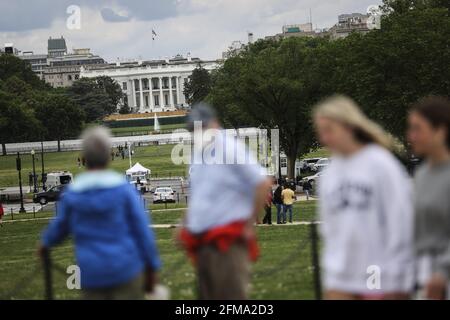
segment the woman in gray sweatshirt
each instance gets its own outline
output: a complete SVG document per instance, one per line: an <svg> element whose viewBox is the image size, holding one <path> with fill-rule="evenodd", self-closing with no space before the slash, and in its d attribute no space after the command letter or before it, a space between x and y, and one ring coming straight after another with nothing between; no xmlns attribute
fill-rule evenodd
<svg viewBox="0 0 450 320"><path fill-rule="evenodd" d="M409 116L409 124L408 137L415 155L422 157L426 160L415 175L415 246L418 259L418 284L423 290L424 298L431 299L442 299L449 298L450 280L450 99L442 97L427 97L414 105Z"/></svg>

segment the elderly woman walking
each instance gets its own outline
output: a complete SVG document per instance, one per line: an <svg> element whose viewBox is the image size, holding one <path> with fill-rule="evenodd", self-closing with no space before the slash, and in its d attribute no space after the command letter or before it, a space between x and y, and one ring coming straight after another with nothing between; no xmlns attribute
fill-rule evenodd
<svg viewBox="0 0 450 320"><path fill-rule="evenodd" d="M149 227L149 220L145 212L142 200L134 189L123 176L107 169L110 158L111 143L108 129L96 127L87 130L83 136L83 157L86 163L87 172L80 174L62 195L57 207L57 216L43 234L39 254L43 255L48 249L58 244L69 235L73 236L77 262L81 272L81 285L85 299L142 299L145 293L153 290L156 271L161 267L153 232Z"/></svg>

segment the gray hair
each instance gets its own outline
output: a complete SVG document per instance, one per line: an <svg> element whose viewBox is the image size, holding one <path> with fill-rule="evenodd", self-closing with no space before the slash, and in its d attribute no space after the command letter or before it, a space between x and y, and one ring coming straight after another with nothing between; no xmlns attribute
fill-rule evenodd
<svg viewBox="0 0 450 320"><path fill-rule="evenodd" d="M83 156L85 159L87 168L91 169L94 168L102 169L107 167L110 159L110 154L112 145L111 140L110 130L102 126L97 126L95 127L89 128L84 131L81 138L82 138Z"/></svg>
<svg viewBox="0 0 450 320"><path fill-rule="evenodd" d="M204 128L208 127L210 123L217 120L217 116L215 110L211 108L208 104L202 103L200 103L193 106L192 109L187 118L187 127L189 131L193 131L194 129L194 123L196 122L200 122L202 123L202 127Z"/></svg>

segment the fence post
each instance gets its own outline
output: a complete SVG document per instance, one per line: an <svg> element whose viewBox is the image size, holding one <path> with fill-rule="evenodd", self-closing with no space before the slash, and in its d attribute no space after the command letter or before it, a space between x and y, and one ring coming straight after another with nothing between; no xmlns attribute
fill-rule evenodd
<svg viewBox="0 0 450 320"><path fill-rule="evenodd" d="M188 204L188 196L185 196L186 203L186 207Z"/></svg>
<svg viewBox="0 0 450 320"><path fill-rule="evenodd" d="M33 206L33 217L35 220L35 206Z"/></svg>
<svg viewBox="0 0 450 320"><path fill-rule="evenodd" d="M179 193L177 193L177 203L181 202L180 201Z"/></svg>
<svg viewBox="0 0 450 320"><path fill-rule="evenodd" d="M166 210L167 208L167 199L165 196L165 202L164 200L165 208Z"/></svg>
<svg viewBox="0 0 450 320"><path fill-rule="evenodd" d="M13 208L11 208L11 220L14 220Z"/></svg>
<svg viewBox="0 0 450 320"><path fill-rule="evenodd" d="M50 253L49 251L45 249L43 253L43 255L42 259L44 272L45 290L45 296L46 300L53 300L52 276L51 269L51 264Z"/></svg>
<svg viewBox="0 0 450 320"><path fill-rule="evenodd" d="M312 221L310 225L311 245L311 254L313 270L313 278L314 284L315 300L322 300L322 293L321 280L320 269L319 256L318 241L317 226L317 222Z"/></svg>

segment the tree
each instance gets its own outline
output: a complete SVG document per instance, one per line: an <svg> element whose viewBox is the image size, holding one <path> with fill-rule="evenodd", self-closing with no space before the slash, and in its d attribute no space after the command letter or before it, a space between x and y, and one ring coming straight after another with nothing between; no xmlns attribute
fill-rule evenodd
<svg viewBox="0 0 450 320"><path fill-rule="evenodd" d="M0 133L2 149L2 154L6 156L6 143L11 143L25 141L32 138L34 134L39 134L41 129L40 124L36 119L34 115L34 111L18 99L11 95L1 90L0 91Z"/></svg>
<svg viewBox="0 0 450 320"><path fill-rule="evenodd" d="M316 65L321 62L319 51L327 40L303 38L292 38L277 42L261 40L242 53L227 59L214 76L214 82L209 99L222 117L225 122L239 124L243 122L252 125L269 129L278 128L280 136L280 144L288 159L288 176L294 179L295 169L295 162L299 155L308 153L313 143L313 131L310 116L312 106L327 93L320 79L327 77L327 74L320 74L321 68Z"/></svg>
<svg viewBox="0 0 450 320"><path fill-rule="evenodd" d="M450 20L447 8L423 7L411 8L402 10L397 7L405 1L385 1L390 3L395 13L387 15L382 19L381 30L374 30L365 35L354 34L345 39L334 42L329 46L331 61L333 71L325 81L337 92L346 94L354 98L364 109L368 115L379 122L390 132L395 136L404 141L407 114L411 104L424 96L433 94L450 96L450 55L448 49L450 45Z"/></svg>
<svg viewBox="0 0 450 320"><path fill-rule="evenodd" d="M210 73L199 64L193 71L189 77L189 81L185 85L183 93L186 97L186 100L189 105L193 105L200 102L205 100L209 93L211 89L211 77Z"/></svg>
<svg viewBox="0 0 450 320"><path fill-rule="evenodd" d="M36 75L32 70L30 65L25 61L13 55L7 54L2 54L0 57L0 80L6 81L8 79L14 76L22 80L29 85L35 89L42 90L47 90L51 87L43 81L39 79Z"/></svg>
<svg viewBox="0 0 450 320"><path fill-rule="evenodd" d="M64 95L56 94L49 94L46 98L44 102L36 107L36 118L41 122L44 129L44 138L51 140L57 140L58 144L58 151L61 151L60 144L60 140L71 138L78 136L82 128L84 117L83 111L70 99Z"/></svg>
<svg viewBox="0 0 450 320"><path fill-rule="evenodd" d="M118 107L120 107L124 97L124 95L119 85L112 79L108 77L98 77L96 78L82 78L75 82L73 84L67 91L69 97L84 110L87 122L91 122L99 120L110 114L116 112Z"/></svg>

